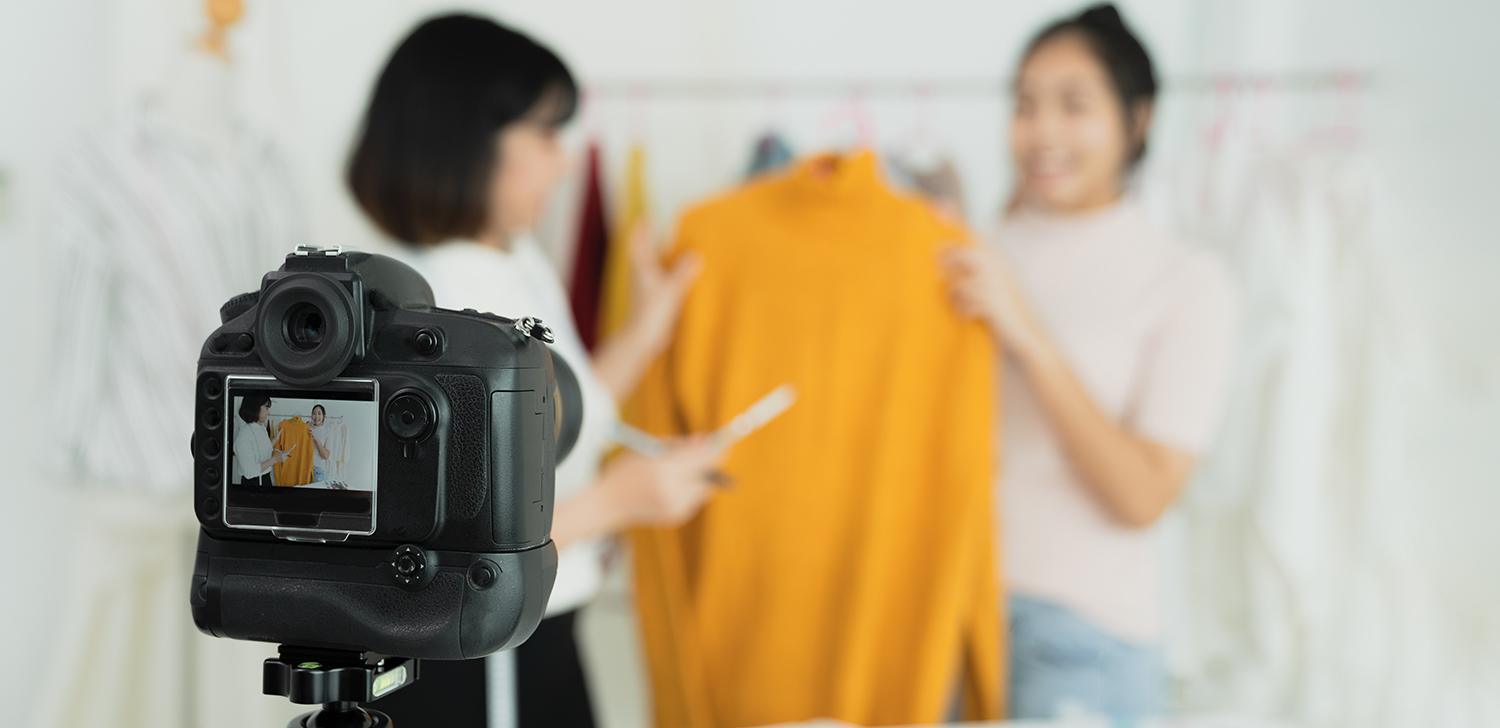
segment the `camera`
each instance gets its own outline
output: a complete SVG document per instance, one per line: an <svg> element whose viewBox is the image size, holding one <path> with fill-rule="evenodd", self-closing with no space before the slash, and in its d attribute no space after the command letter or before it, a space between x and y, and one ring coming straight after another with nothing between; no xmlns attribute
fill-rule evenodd
<svg viewBox="0 0 1500 728"><path fill-rule="evenodd" d="M473 658L514 646L528 638L543 615L558 562L550 536L555 466L576 440L581 417L577 382L564 362L550 352L551 331L539 320L436 308L429 286L415 270L389 256L301 246L263 280L259 290L232 298L220 310L222 325L206 339L197 364L194 507L201 526L189 598L197 628L213 636L277 643L315 650L439 659Z"/></svg>

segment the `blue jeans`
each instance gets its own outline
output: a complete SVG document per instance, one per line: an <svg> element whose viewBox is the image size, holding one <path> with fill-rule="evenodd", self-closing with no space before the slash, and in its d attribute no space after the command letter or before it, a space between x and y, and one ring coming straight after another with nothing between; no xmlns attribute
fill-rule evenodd
<svg viewBox="0 0 1500 728"><path fill-rule="evenodd" d="M313 469L312 478L312 482L320 482L327 479L325 468L315 466Z"/></svg>
<svg viewBox="0 0 1500 728"><path fill-rule="evenodd" d="M1012 718L1024 720L1044 720L1087 715L1127 724L1140 719L1163 714L1166 702L1166 675L1160 651L1152 647L1133 644L1110 635L1057 603L1024 596L1010 597L1010 699Z"/></svg>

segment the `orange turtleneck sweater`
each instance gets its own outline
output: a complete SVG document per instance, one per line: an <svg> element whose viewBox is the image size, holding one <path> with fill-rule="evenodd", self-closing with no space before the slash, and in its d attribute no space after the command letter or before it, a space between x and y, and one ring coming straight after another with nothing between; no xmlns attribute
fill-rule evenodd
<svg viewBox="0 0 1500 728"><path fill-rule="evenodd" d="M799 399L787 413L732 449L725 466L735 482L682 528L641 530L632 535L639 616L651 673L657 725L705 728L830 718L863 724L940 722L963 682L969 718L993 719L1002 716L1001 619L993 546L995 356L985 331L951 311L937 262L939 250L969 236L942 221L923 203L886 187L873 154L817 157L698 206L682 217L675 252L695 251L704 262L668 350L653 367L631 408L639 425L662 434L708 432L778 385L792 383Z"/></svg>

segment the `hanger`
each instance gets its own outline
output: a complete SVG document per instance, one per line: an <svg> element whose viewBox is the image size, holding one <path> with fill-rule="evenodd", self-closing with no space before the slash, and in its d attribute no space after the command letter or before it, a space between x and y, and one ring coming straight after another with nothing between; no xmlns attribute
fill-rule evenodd
<svg viewBox="0 0 1500 728"><path fill-rule="evenodd" d="M862 87L855 87L846 99L826 115L819 124L820 136L829 140L828 147L842 151L871 147L874 140L874 125L865 101L865 93Z"/></svg>
<svg viewBox="0 0 1500 728"><path fill-rule="evenodd" d="M890 147L892 157L917 168L928 169L938 164L944 156L944 151L932 124L932 101L935 93L931 83L921 83L915 91L915 108L911 124L896 143Z"/></svg>
<svg viewBox="0 0 1500 728"><path fill-rule="evenodd" d="M210 24L198 38L195 45L198 49L225 62L229 61L227 42L229 29L241 19L244 11L243 0L204 0L204 11Z"/></svg>

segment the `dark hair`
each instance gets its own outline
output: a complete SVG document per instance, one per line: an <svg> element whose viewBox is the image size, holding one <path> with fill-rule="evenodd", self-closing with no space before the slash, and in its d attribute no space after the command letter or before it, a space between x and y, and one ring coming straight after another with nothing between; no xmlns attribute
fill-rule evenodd
<svg viewBox="0 0 1500 728"><path fill-rule="evenodd" d="M246 423L254 423L258 420L261 407L271 404L271 399L269 395L262 393L254 393L245 395L238 409L238 417Z"/></svg>
<svg viewBox="0 0 1500 728"><path fill-rule="evenodd" d="M326 409L323 405L319 404L315 404L310 412L310 416L315 413L319 410L323 410L326 419L327 416Z"/></svg>
<svg viewBox="0 0 1500 728"><path fill-rule="evenodd" d="M1023 59L1032 56L1042 45L1061 36L1074 35L1081 38L1107 72L1113 88L1122 104L1127 129L1133 129L1135 112L1142 104L1149 105L1154 101L1158 88L1158 82L1149 53L1125 22L1113 4L1103 3L1089 7L1076 16L1054 22L1037 34L1027 46ZM1133 166L1144 156L1146 149L1145 130L1141 130L1142 138L1128 158L1128 165Z"/></svg>
<svg viewBox="0 0 1500 728"><path fill-rule="evenodd" d="M419 246L478 234L486 220L491 172L496 160L495 134L504 127L525 118L556 129L568 121L577 109L579 89L567 68L553 52L523 34L487 19L468 15L445 15L425 20L400 43L379 75L347 168L346 181L358 204L383 232L401 242Z"/></svg>

